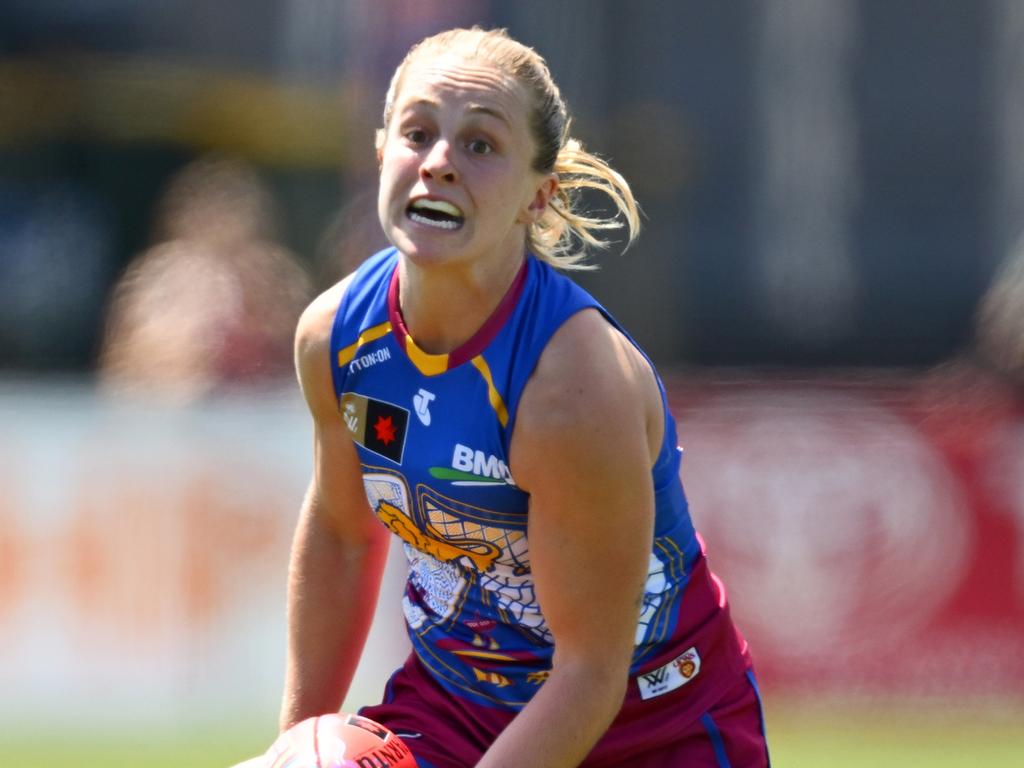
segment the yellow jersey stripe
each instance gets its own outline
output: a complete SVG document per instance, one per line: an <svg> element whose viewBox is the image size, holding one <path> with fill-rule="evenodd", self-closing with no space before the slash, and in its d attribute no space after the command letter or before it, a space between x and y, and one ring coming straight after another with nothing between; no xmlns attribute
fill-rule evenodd
<svg viewBox="0 0 1024 768"><path fill-rule="evenodd" d="M462 650L456 649L451 652L459 656L476 658L484 660L505 661L516 661L515 657L509 655L493 652L472 650L468 649Z"/></svg>
<svg viewBox="0 0 1024 768"><path fill-rule="evenodd" d="M343 367L353 360L357 351L361 346L378 339L390 333L392 329L390 321L385 322L367 329L362 332L355 343L343 348L338 352L337 359L339 367Z"/></svg>
<svg viewBox="0 0 1024 768"><path fill-rule="evenodd" d="M449 354L433 354L425 352L416 345L411 336L405 335L405 341L406 353L420 372L427 376L437 375L448 370Z"/></svg>
<svg viewBox="0 0 1024 768"><path fill-rule="evenodd" d="M472 364L480 373L487 384L490 404L496 413L500 423L503 427L507 426L508 418L508 411L500 393L497 390L494 384L491 372L487 363L482 355L477 355L471 359Z"/></svg>

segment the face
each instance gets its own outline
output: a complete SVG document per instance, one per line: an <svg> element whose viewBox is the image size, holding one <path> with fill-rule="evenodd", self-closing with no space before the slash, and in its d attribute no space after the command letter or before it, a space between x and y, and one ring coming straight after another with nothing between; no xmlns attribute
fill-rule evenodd
<svg viewBox="0 0 1024 768"><path fill-rule="evenodd" d="M528 126L529 106L526 91L514 80L487 62L451 56L423 56L409 63L394 101L392 116L379 151L381 168L378 210L383 228L390 241L408 258L421 265L474 261L483 265L521 258L525 246L527 225L541 216L557 184L554 175L537 173L531 167L535 147Z"/></svg>

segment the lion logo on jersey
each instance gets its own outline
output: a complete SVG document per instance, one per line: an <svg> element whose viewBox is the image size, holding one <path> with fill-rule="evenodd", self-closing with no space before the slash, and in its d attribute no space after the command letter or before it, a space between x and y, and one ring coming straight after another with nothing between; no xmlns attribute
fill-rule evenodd
<svg viewBox="0 0 1024 768"><path fill-rule="evenodd" d="M679 672L684 678L689 679L693 677L697 670L697 665L695 661L696 656L695 652L688 651L672 662Z"/></svg>
<svg viewBox="0 0 1024 768"><path fill-rule="evenodd" d="M466 556L479 571L484 572L492 570L495 562L501 553L500 547L490 542L472 539L445 539L434 533L420 530L400 509L383 499L379 504L376 513L381 522L406 543L442 562L451 562Z"/></svg>

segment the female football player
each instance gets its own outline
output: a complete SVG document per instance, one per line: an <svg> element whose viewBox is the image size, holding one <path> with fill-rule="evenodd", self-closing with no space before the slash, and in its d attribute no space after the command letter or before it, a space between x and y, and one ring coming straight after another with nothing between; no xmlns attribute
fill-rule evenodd
<svg viewBox="0 0 1024 768"><path fill-rule="evenodd" d="M688 766L764 767L768 762L759 701L746 645L730 620L724 589L708 568L679 479L680 452L664 389L650 361L608 313L562 272L580 266L588 248L605 246L604 230L624 223L631 241L639 231L638 209L625 179L570 136L566 106L542 58L503 31L451 30L416 44L393 75L377 140L380 221L391 246L311 303L299 322L295 349L299 381L314 419L314 471L294 536L289 584L289 640L281 728L340 708L361 654L377 598L390 534L403 539L410 569L402 603L413 652L388 683L383 702L360 711L401 736L423 767ZM604 192L618 211L609 219L578 210L583 189Z"/></svg>

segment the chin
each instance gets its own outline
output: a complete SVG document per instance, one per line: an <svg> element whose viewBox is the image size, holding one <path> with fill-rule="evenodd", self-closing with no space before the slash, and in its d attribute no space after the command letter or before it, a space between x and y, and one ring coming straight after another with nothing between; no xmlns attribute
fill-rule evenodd
<svg viewBox="0 0 1024 768"><path fill-rule="evenodd" d="M399 237L391 240L399 252L413 263L422 266L444 263L450 260L452 250L436 244L427 244L405 237Z"/></svg>
<svg viewBox="0 0 1024 768"><path fill-rule="evenodd" d="M461 248L452 236L437 238L418 234L414 235L399 229L389 238L393 245L406 257L415 264L426 266L432 264L449 263L457 259L457 255Z"/></svg>

